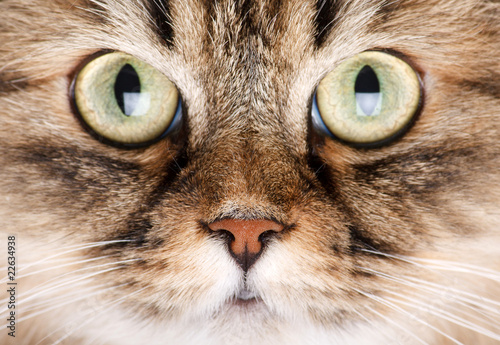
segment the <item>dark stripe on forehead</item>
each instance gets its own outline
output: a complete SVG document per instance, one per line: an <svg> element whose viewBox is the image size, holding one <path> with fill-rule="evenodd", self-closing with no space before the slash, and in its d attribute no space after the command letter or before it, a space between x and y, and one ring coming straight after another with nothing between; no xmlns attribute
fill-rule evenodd
<svg viewBox="0 0 500 345"><path fill-rule="evenodd" d="M256 2L253 0L230 0L226 1L220 0L203 0L202 2L205 9L207 13L209 18L217 18L217 12L224 8L226 6L234 6L235 11L241 16L239 17L245 17L246 15L252 7L252 6L256 6Z"/></svg>
<svg viewBox="0 0 500 345"><path fill-rule="evenodd" d="M230 0L226 1L218 0L204 0L204 6L207 16L210 20L220 17L220 14L225 13L230 7L234 7L235 18L232 18L223 16L224 20L228 20L223 24L240 26L243 32L250 29L254 26L254 16L256 12L257 2L253 0ZM227 29L231 30L234 28L227 27Z"/></svg>
<svg viewBox="0 0 500 345"><path fill-rule="evenodd" d="M396 15L401 12L401 2L397 1L393 1L389 2L384 2L376 9L376 13L372 17L378 19L369 24L376 28L378 25L379 27L381 23L385 23L389 21ZM412 8L409 3L405 3L405 12L418 11L418 9Z"/></svg>
<svg viewBox="0 0 500 345"><path fill-rule="evenodd" d="M316 8L317 12L314 18L316 30L314 34L315 43L317 47L321 47L330 33L334 27L337 20L337 15L341 7L340 0L316 0Z"/></svg>
<svg viewBox="0 0 500 345"><path fill-rule="evenodd" d="M158 35L162 38L169 48L172 48L173 44L173 31L172 20L169 3L169 0L149 0L151 12L152 17L156 25Z"/></svg>

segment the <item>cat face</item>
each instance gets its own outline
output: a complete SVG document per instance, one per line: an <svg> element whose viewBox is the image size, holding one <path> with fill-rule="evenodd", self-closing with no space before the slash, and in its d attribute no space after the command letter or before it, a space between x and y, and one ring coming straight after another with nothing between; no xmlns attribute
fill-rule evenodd
<svg viewBox="0 0 500 345"><path fill-rule="evenodd" d="M494 343L500 339L498 299L500 173L499 115L500 99L498 15L500 8L497 1L239 1L14 1L0 1L0 228L5 237L16 236L18 271L18 337L26 343L92 343L98 339L104 344L174 343L233 344L413 344ZM360 97L375 100L361 104Z"/></svg>

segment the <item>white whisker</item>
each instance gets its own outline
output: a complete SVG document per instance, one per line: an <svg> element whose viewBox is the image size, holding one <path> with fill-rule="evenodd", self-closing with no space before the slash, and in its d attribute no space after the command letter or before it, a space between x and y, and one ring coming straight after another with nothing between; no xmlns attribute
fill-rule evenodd
<svg viewBox="0 0 500 345"><path fill-rule="evenodd" d="M473 331L491 338L500 341L500 335L494 333L484 328L477 325L473 324L466 320L443 310L442 309L438 309L431 304L427 304L413 298L399 294L395 292L391 291L391 293L412 303L401 301L403 300L387 297L384 299L412 307L416 307L421 306L419 309L450 322Z"/></svg>
<svg viewBox="0 0 500 345"><path fill-rule="evenodd" d="M436 270L458 272L470 274L479 276L490 279L494 281L500 282L500 272L498 271L471 264L437 259L429 259L405 256L401 255L394 255L376 251L363 249L365 252L390 258L408 263L423 268Z"/></svg>
<svg viewBox="0 0 500 345"><path fill-rule="evenodd" d="M380 303L396 311L398 311L408 316L412 319L426 326L445 337L454 343L460 345L465 345L456 339L447 334L440 330L436 327L432 325L413 314L403 309L397 305L389 301L385 298L382 298L373 294L364 292L360 290L353 288L353 290L364 296Z"/></svg>
<svg viewBox="0 0 500 345"><path fill-rule="evenodd" d="M40 296L46 295L53 291L69 285L73 285L78 282L84 281L99 275L117 270L122 268L125 266L117 266L119 267L114 267L99 271L93 273L67 280L55 285L49 286L45 289L40 291L37 291L41 286L34 287L22 295L29 295L26 297L19 296L19 304L23 303L27 303L27 302L36 298ZM8 309L5 306L0 312L0 313L4 312ZM32 291L36 291L36 292L30 295L28 294Z"/></svg>
<svg viewBox="0 0 500 345"><path fill-rule="evenodd" d="M68 258L69 263L64 264L55 266L53 266L36 271L30 272L26 274L17 276L17 279L20 279L46 272L53 270L70 266L77 266L83 264L108 258L112 257L110 256L103 256L94 258L89 259L79 260L74 260L72 261L73 258Z"/></svg>
<svg viewBox="0 0 500 345"><path fill-rule="evenodd" d="M454 301L462 307L460 309L447 301L446 304L446 308L454 313L452 315L466 314L469 319L474 319L487 325L500 330L500 326L498 323L498 317L492 318L491 316L481 312L476 306L463 303L459 301ZM427 294L419 293L416 291L409 292L405 292L408 294L410 293L418 297L421 301L425 301L429 299L429 297ZM386 290L389 293L399 296L397 292ZM445 301L439 301L439 304L445 304ZM471 311L476 313L481 316L471 314ZM429 306L429 303L426 303L425 306ZM434 302L432 305L436 305Z"/></svg>
<svg viewBox="0 0 500 345"><path fill-rule="evenodd" d="M111 244L131 242L130 240L113 240L115 241L110 241L94 242L83 244L69 246L60 248L65 251L55 254L49 256L42 259L31 264L20 267L18 271L22 271L31 267L38 264L43 263L51 259L59 257L63 255L74 253L74 252L87 249L94 248ZM70 248L72 250L64 250Z"/></svg>
<svg viewBox="0 0 500 345"><path fill-rule="evenodd" d="M62 274L46 281L39 285L35 286L26 292L27 294L34 290L40 289L41 287L48 286L50 287L50 283L55 282L60 284L61 279L68 276L72 279L71 276L77 274L81 272L97 269L104 267L115 265L119 265L126 264L132 262L140 260L138 259L129 259L115 262L111 262L99 265L92 266L86 267L76 270ZM125 267L125 265L113 268L113 270ZM108 272L106 270L99 272ZM91 273L90 277L93 276ZM79 280L74 280L77 281Z"/></svg>
<svg viewBox="0 0 500 345"><path fill-rule="evenodd" d="M95 311L97 310L93 309L82 314L81 316L85 317L91 314L95 314L95 316L87 319L83 322L77 327L68 332L53 343L51 344L55 345L59 344L77 331L88 325L89 323L93 322L101 314ZM132 296L139 293L146 288L143 288L104 304L99 307L99 310L105 310L111 307L115 307L119 305ZM38 345L53 335L58 333L62 329L67 326L64 324L59 327L43 338L34 345Z"/></svg>
<svg viewBox="0 0 500 345"><path fill-rule="evenodd" d="M417 278L409 276L405 276L397 277L371 269L363 267L359 267L359 268L383 278L408 286L422 290L423 289L442 296L445 292L448 296L453 293L453 298L461 301L465 303L470 303L476 305L489 312L496 314L500 314L500 310L492 306L500 307L500 302L481 296L472 293L447 286L427 281ZM490 304L491 306L486 305L485 302Z"/></svg>
<svg viewBox="0 0 500 345"><path fill-rule="evenodd" d="M21 301L20 305L23 305L23 314L39 309L54 305L56 302L66 300L70 297L75 296L80 296L87 291L91 291L109 286L109 284L94 285L89 287L85 281L82 281L72 286L72 290L67 293L56 296L46 300L38 300L32 301L28 304L23 301Z"/></svg>
<svg viewBox="0 0 500 345"><path fill-rule="evenodd" d="M418 259L418 261L426 263L425 266L426 267L439 270L463 273L467 273L469 275L474 275L482 277L498 282L500 282L500 272L482 267L468 264L446 261L440 260Z"/></svg>
<svg viewBox="0 0 500 345"><path fill-rule="evenodd" d="M387 322L395 326L403 331L408 334L422 344L427 345L429 345L429 343L425 341L412 332L408 329L404 327L390 318L378 312L372 308L368 306L364 306L365 308L374 314L378 316ZM363 314L356 310L354 310L355 313L361 317L370 324L370 320L366 318Z"/></svg>
<svg viewBox="0 0 500 345"><path fill-rule="evenodd" d="M87 299L97 295L102 294L107 291L116 289L129 284L122 284L120 285L114 286L100 289L106 285L96 286L91 288L90 291L97 290L95 292L87 294L83 294L84 291L79 291L78 297L73 299L68 300L64 302L54 305L49 308L44 309L40 311L29 314L18 320L21 322L32 318L56 309Z"/></svg>

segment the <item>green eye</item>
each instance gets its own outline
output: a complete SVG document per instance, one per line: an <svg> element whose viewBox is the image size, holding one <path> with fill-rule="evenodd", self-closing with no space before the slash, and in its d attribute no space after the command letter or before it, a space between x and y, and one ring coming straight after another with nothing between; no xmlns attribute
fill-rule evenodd
<svg viewBox="0 0 500 345"><path fill-rule="evenodd" d="M397 137L409 127L419 107L421 95L419 78L414 70L405 62L389 54L373 51L369 51L357 55L343 62L323 79L317 88L312 111L313 124L343 141L356 145L376 145Z"/></svg>
<svg viewBox="0 0 500 345"><path fill-rule="evenodd" d="M116 52L99 56L86 65L79 73L74 84L74 98L75 104L84 122L98 135L114 143L126 145L136 145L147 144L165 135L180 116L181 108L178 91L172 82L161 73L149 65L125 53Z"/></svg>

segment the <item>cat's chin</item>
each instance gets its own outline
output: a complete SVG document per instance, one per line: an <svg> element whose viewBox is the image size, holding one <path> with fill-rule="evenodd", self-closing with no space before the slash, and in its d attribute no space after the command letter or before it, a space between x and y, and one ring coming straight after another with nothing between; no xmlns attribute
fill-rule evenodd
<svg viewBox="0 0 500 345"><path fill-rule="evenodd" d="M236 297L239 300L247 301L252 300L258 298L258 295L253 291L246 288L244 288L239 291Z"/></svg>

